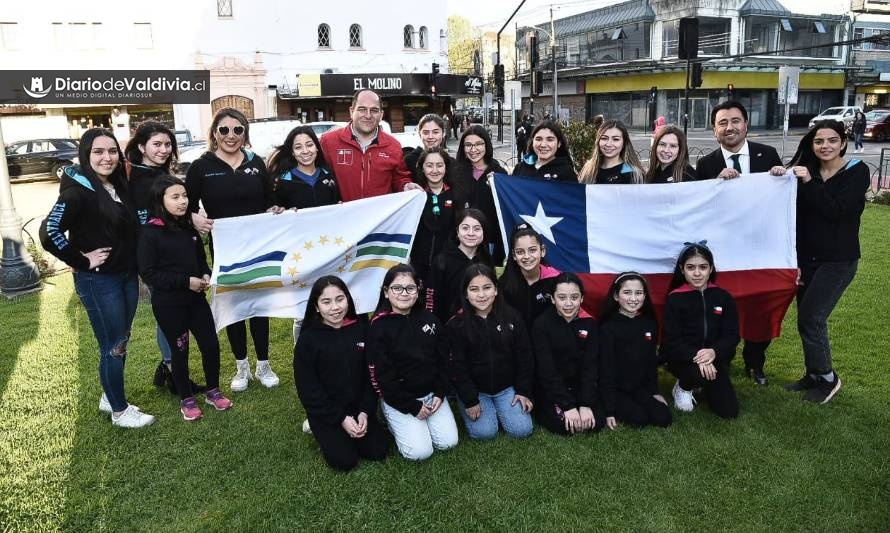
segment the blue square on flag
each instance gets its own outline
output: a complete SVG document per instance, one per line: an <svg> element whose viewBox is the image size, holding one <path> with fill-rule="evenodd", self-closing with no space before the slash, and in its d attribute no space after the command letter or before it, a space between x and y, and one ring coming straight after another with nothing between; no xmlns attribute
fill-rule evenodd
<svg viewBox="0 0 890 533"><path fill-rule="evenodd" d="M546 248L546 260L562 271L589 272L588 245L586 218L586 199L585 184L561 183L496 174L493 185L505 243L509 246L509 238L516 226L523 223L527 224L544 237Z"/></svg>

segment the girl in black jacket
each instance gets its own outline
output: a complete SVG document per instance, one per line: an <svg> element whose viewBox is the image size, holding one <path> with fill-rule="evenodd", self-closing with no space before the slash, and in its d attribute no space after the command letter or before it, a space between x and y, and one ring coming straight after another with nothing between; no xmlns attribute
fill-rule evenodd
<svg viewBox="0 0 890 533"><path fill-rule="evenodd" d="M411 265L401 264L393 267L385 275L376 313L369 328L366 354L371 382L382 400L382 410L402 456L411 460L424 460L431 456L434 448L442 450L456 446L458 437L457 427L445 395L449 387L447 372L449 346L446 333L436 316L416 305L418 300L418 279Z"/></svg>
<svg viewBox="0 0 890 533"><path fill-rule="evenodd" d="M538 316L551 307L552 301L553 281L561 272L545 263L546 248L542 238L534 229L524 223L517 226L510 238L510 255L500 281L500 287L503 297L508 304L519 312L525 324L533 325Z"/></svg>
<svg viewBox="0 0 890 533"><path fill-rule="evenodd" d="M561 128L555 121L543 121L534 128L528 142L527 155L514 167L512 175L555 181L577 182L577 177L567 140Z"/></svg>
<svg viewBox="0 0 890 533"><path fill-rule="evenodd" d="M462 277L467 266L474 263L482 263L493 268L493 264L484 246L485 236L489 231L487 218L477 209L469 208L464 211L456 227L458 244L448 243L436 257L432 265L425 289L426 309L432 312L444 323L459 309Z"/></svg>
<svg viewBox="0 0 890 533"><path fill-rule="evenodd" d="M266 212L280 213L284 209L274 204L274 195L263 159L244 147L250 145L248 120L240 111L230 108L219 109L212 121L208 135L208 150L188 168L186 187L189 199L189 210L196 228L203 233L210 230L214 218L235 217ZM269 364L269 319L265 317L254 317L249 319L251 333L257 358L255 375L251 374L247 356L247 321L237 322L226 327L226 333L236 361L236 373L231 382L231 390L244 391L255 376L265 387L278 386L279 379ZM207 218L198 213L199 203L203 204Z"/></svg>
<svg viewBox="0 0 890 533"><path fill-rule="evenodd" d="M598 370L598 359L597 322L581 308L583 297L583 284L576 274L563 273L555 278L553 306L536 319L532 332L532 339L535 350L536 374L535 395L537 407L534 411L538 422L550 431L562 435L576 434L600 429L606 424L597 394Z"/></svg>
<svg viewBox="0 0 890 533"><path fill-rule="evenodd" d="M635 272L625 272L616 277L604 302L603 311L600 316L599 345L600 376L599 389L608 427L613 430L619 421L628 425L641 427L651 425L666 427L671 424L671 414L666 401L657 391L657 344L658 326L650 297L648 285L644 277Z"/></svg>
<svg viewBox="0 0 890 533"><path fill-rule="evenodd" d="M302 209L339 203L340 199L336 179L321 150L321 146L313 129L308 126L297 126L289 132L283 144L270 156L268 173L273 182L274 198L275 205L287 209Z"/></svg>
<svg viewBox="0 0 890 533"><path fill-rule="evenodd" d="M628 130L622 122L615 120L607 120L599 128L595 139L593 152L582 168L578 178L579 182L589 184L639 184L644 182L644 172L640 161L632 145Z"/></svg>
<svg viewBox="0 0 890 533"><path fill-rule="evenodd" d="M201 419L202 414L190 386L188 361L189 349L189 330L194 335L202 354L202 364L207 384L205 402L218 410L228 410L233 403L223 396L219 389L220 350L212 315L204 294L209 285L211 271L207 264L202 239L192 225L188 210L188 199L183 181L171 176L161 176L155 180L151 188L150 220L143 228L138 247L138 259L140 274L152 290L152 307L154 315L172 351L172 375L181 399L181 413L186 422Z"/></svg>
<svg viewBox="0 0 890 533"><path fill-rule="evenodd" d="M660 355L667 363L667 368L677 379L673 389L673 397L678 410L690 412L694 409L693 389L702 388L712 410L721 418L735 418L738 414L738 403L734 389L729 377L729 365L740 339L738 314L735 302L729 293L715 284L716 270L711 250L703 243L687 244L677 260L664 309L664 334Z"/></svg>
<svg viewBox="0 0 890 533"><path fill-rule="evenodd" d="M490 267L478 264L467 267L463 279L460 310L447 324L451 340L450 367L463 418L471 438L486 440L496 438L499 422L509 436L522 438L531 434L533 427L530 412L532 408L533 356L524 323L516 311L502 302L498 294L496 275Z"/></svg>
<svg viewBox="0 0 890 533"><path fill-rule="evenodd" d="M308 418L313 435L318 442L325 460L334 469L346 471L355 467L360 457L376 461L384 459L388 453L389 437L377 418L377 398L370 383L365 355L367 318L357 316L353 300L344 282L335 276L323 276L313 284L308 300L303 329L295 347L293 365L296 388Z"/></svg>
<svg viewBox="0 0 890 533"><path fill-rule="evenodd" d="M696 174L694 168L689 165L687 138L681 129L673 125L669 125L661 128L654 137L648 170L645 176L645 183L676 183L696 180Z"/></svg>
<svg viewBox="0 0 890 533"><path fill-rule="evenodd" d="M124 389L124 369L129 338L138 300L138 283L136 265L136 250L138 223L132 204L120 155L120 148L112 132L101 128L93 128L84 133L79 144L80 166L67 167L61 179L59 197L40 228L41 243L44 249L72 267L76 293L84 305L99 346L99 375L103 390L99 405L100 411L112 413L112 424L123 427L140 427L153 423L155 419L127 401Z"/></svg>
<svg viewBox="0 0 890 533"><path fill-rule="evenodd" d="M445 149L438 146L430 149L423 150L417 160L419 170L417 181L427 193L428 198L419 222L411 252L411 263L421 281L421 286L426 287L433 259L441 252L452 233L454 226L456 213L460 208L457 198L463 195L457 194L450 177L450 159Z"/></svg>

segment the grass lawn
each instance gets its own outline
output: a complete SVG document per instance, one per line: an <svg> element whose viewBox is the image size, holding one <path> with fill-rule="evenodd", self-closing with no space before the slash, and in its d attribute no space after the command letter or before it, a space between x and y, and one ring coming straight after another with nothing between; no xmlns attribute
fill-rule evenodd
<svg viewBox="0 0 890 533"><path fill-rule="evenodd" d="M793 306L786 319L783 336L770 349L767 370L772 384L759 389L743 378L737 357L734 380L741 403L741 417L724 423L702 407L692 414L675 415L675 424L667 430L619 430L591 436L561 438L538 428L530 439L518 442L502 436L490 443L469 442L462 428L459 447L415 465L394 455L381 464L362 463L353 473L339 474L326 468L313 438L300 432L304 414L293 387L290 322L273 319L271 360L283 383L270 391L253 382L247 392L230 394L236 405L230 412L208 412L200 423L182 422L176 398L150 385L158 356L150 307L140 304L129 352L126 387L131 401L159 418L155 425L143 430L118 430L98 410L97 346L68 274L51 278L41 293L0 304L0 530L129 531L351 530L392 531L535 530L742 531L890 531L890 408L890 341L886 335L890 281L890 206L867 206L862 227L863 257L858 275L831 318L832 342L844 388L830 405L816 407L781 389L781 384L801 376L803 365ZM225 339L221 380L226 390L235 365ZM198 357L192 357L193 377L203 382ZM662 372L661 391L668 395L672 381Z"/></svg>

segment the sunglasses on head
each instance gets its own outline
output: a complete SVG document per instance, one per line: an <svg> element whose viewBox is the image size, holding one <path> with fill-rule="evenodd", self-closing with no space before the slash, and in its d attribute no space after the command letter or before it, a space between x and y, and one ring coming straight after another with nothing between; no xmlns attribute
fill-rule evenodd
<svg viewBox="0 0 890 533"><path fill-rule="evenodd" d="M219 126L217 129L220 135L225 136L229 134L230 130L229 126ZM231 129L236 136L240 136L244 133L245 129L244 127L239 125Z"/></svg>

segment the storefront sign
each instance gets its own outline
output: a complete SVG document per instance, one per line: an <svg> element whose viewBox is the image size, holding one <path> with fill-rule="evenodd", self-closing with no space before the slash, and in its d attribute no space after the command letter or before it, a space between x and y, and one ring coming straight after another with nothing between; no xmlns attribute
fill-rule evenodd
<svg viewBox="0 0 890 533"><path fill-rule="evenodd" d="M366 74L303 74L299 75L300 96L350 96L359 90L372 90L383 96L406 95L421 95L430 93L430 83L431 79L429 74L412 74L368 73ZM436 79L437 95L480 95L483 91L482 78L445 74L439 74ZM314 92L314 79L318 79L318 92ZM307 91L313 90L313 92L304 92L304 78L307 78Z"/></svg>

